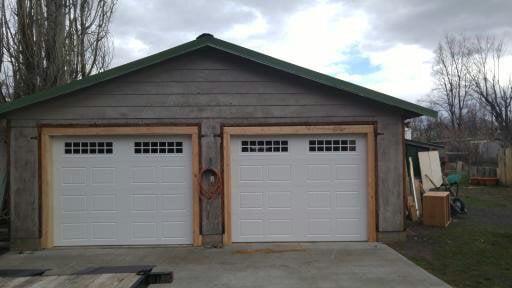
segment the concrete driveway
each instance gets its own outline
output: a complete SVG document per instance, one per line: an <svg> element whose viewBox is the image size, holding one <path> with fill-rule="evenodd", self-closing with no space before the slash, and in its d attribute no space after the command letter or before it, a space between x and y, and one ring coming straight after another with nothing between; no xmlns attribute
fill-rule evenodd
<svg viewBox="0 0 512 288"><path fill-rule="evenodd" d="M11 268L48 268L53 269L46 274L69 274L90 266L129 265L156 265L155 270L174 270L175 280L169 287L353 287L450 287L443 282L414 264L384 244L362 243L302 243L300 244L255 244L243 245L239 244L220 249L210 249L186 247L128 247L104 248L100 247L90 248L61 248L20 254L12 252L0 256L0 269Z"/></svg>

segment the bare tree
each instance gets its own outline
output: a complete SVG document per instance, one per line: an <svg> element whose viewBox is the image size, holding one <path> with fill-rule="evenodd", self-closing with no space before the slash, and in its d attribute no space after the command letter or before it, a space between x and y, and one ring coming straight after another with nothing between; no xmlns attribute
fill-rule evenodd
<svg viewBox="0 0 512 288"><path fill-rule="evenodd" d="M412 131L412 137L414 140L428 142L433 142L441 140L444 138L443 132L446 131L444 122L442 118L438 118L434 119L429 117L421 117L413 118L409 120L408 124Z"/></svg>
<svg viewBox="0 0 512 288"><path fill-rule="evenodd" d="M1 11L1 42L2 58L0 80L3 101L7 101L37 92L46 89L105 70L109 66L112 59L112 47L109 36L110 23L117 0L2 0Z"/></svg>
<svg viewBox="0 0 512 288"><path fill-rule="evenodd" d="M476 37L472 44L472 55L467 69L469 72L472 83L472 90L477 100L485 106L491 115L497 126L500 139L504 146L512 146L512 72L506 71L507 75L502 75L503 70L502 61L505 53L503 40L499 40L494 37L488 37Z"/></svg>
<svg viewBox="0 0 512 288"><path fill-rule="evenodd" d="M468 39L464 36L446 35L444 40L438 46L435 52L435 61L433 67L433 74L435 81L434 97L431 102L433 106L447 113L450 123L452 129L462 129L464 125L463 119L470 99L471 83L466 67L466 64L470 56L470 50L468 44Z"/></svg>

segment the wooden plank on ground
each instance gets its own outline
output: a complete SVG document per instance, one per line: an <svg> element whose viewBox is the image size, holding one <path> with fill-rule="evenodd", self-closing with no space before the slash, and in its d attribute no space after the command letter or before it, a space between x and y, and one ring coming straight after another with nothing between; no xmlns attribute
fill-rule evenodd
<svg viewBox="0 0 512 288"><path fill-rule="evenodd" d="M126 288L133 287L141 281L144 276L133 273L116 273L112 274L100 274L78 275L48 276L16 277L0 277L0 287L7 288L45 288L56 287L79 288L85 287L86 288L114 287L119 288Z"/></svg>

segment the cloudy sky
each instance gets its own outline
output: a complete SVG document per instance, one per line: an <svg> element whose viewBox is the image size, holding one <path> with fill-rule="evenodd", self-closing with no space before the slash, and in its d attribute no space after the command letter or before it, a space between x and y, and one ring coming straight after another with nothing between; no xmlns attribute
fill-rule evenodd
<svg viewBox="0 0 512 288"><path fill-rule="evenodd" d="M112 32L115 48L114 66L137 59L194 39L198 35L204 32L212 33L218 38L324 73L374 89L404 99L415 102L432 90L431 68L434 48L445 33L492 34L512 40L512 0L353 0L308 0L229 0L120 0L113 20Z"/></svg>

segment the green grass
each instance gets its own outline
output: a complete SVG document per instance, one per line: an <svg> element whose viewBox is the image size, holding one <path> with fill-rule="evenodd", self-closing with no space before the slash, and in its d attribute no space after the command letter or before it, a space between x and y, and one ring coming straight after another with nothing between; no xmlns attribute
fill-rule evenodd
<svg viewBox="0 0 512 288"><path fill-rule="evenodd" d="M461 190L461 198L465 201L468 211L468 215L457 218L445 229L428 227L415 224L409 227L407 241L398 243L390 243L390 246L423 268L455 287L512 287L512 188L500 187L472 187Z"/></svg>

